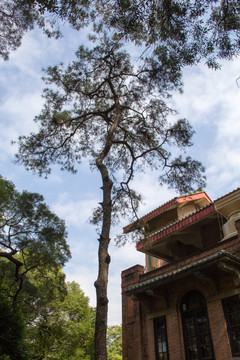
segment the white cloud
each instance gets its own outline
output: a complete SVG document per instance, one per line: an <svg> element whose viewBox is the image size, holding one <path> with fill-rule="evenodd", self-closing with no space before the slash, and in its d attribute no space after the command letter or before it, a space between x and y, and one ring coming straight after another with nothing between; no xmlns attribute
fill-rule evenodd
<svg viewBox="0 0 240 360"><path fill-rule="evenodd" d="M216 71L210 71L203 63L198 67L190 68L185 71L184 80L184 95L175 95L174 100L175 106L179 111L180 116L188 119L198 132L192 151L194 155L201 159L206 167L207 181L207 186L206 190L213 199L225 194L227 188L230 192L239 181L239 173L238 166L240 159L240 147L239 143L240 125L240 89L237 85L236 80L239 76L240 72L240 58L230 62L223 62L222 70Z"/></svg>
<svg viewBox="0 0 240 360"><path fill-rule="evenodd" d="M176 192L167 188L167 186L161 186L158 181L158 173L155 171L150 171L147 173L136 175L132 185L135 190L143 195L143 203L140 207L140 211L139 212L140 216L145 214L176 196Z"/></svg>
<svg viewBox="0 0 240 360"><path fill-rule="evenodd" d="M79 261L80 262L74 265L71 261L68 265L64 267L64 271L66 274L66 280L69 281L74 281L80 284L81 289L84 291L85 295L89 297L90 301L90 306L95 307L96 305L95 296L96 298L95 292L94 281L96 280L97 274L97 266L91 266L91 268L88 267L90 266L84 266L84 264Z"/></svg>
<svg viewBox="0 0 240 360"><path fill-rule="evenodd" d="M189 119L192 124L203 123L207 126L211 123L218 124L219 119L218 114L219 110L221 116L227 116L226 110L239 108L239 94L240 90L237 86L236 80L240 73L240 59L236 59L235 61L229 62L223 62L222 70L215 71L208 69L205 64L201 64L197 67L187 68L184 73L184 92L182 95L178 94L174 94L173 102L181 114Z"/></svg>
<svg viewBox="0 0 240 360"><path fill-rule="evenodd" d="M84 198L80 200L74 201L69 199L69 193L62 193L57 200L52 206L53 209L60 217L65 219L68 225L73 225L77 227L80 227L87 222L91 215L92 211L98 204L98 200L90 195L89 197L83 196Z"/></svg>

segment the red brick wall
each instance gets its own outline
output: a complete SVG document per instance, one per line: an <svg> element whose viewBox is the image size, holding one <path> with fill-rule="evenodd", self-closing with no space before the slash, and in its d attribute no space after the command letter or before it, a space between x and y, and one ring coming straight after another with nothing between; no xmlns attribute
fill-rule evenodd
<svg viewBox="0 0 240 360"><path fill-rule="evenodd" d="M208 303L207 307L208 309L208 314L211 332L215 356L216 360L225 360L231 358L231 350L227 332L227 328L223 311L221 299L213 302Z"/></svg>
<svg viewBox="0 0 240 360"><path fill-rule="evenodd" d="M168 342L169 358L172 360L180 360L184 359L184 357L181 338L180 335L181 333L179 327L180 325L177 312L176 311L167 315L166 318L167 326Z"/></svg>
<svg viewBox="0 0 240 360"><path fill-rule="evenodd" d="M122 272L122 325L123 345L122 343L123 351L123 360L142 360L141 330L141 305L139 301L133 301L130 297L125 295L125 292L128 287L138 282L140 274L144 272L143 266L137 265L133 267Z"/></svg>
<svg viewBox="0 0 240 360"><path fill-rule="evenodd" d="M206 297L209 321L212 336L213 344L216 360L227 360L231 358L231 351L227 333L226 324L222 307L221 299L214 300L213 296L214 288L211 281L203 278L197 279L193 274L187 277L167 285L159 290L165 293L167 306L166 310L162 309L162 302L159 300L159 307L156 306L157 301L154 297L154 311L156 311L156 317L158 310L162 316L165 310L166 316L168 339L168 344L170 360L185 360L185 356L183 339L181 315L180 312L180 304L183 297L186 293L192 290L198 290ZM147 306L146 300L135 301L123 294L123 360L155 360L155 348L154 339L153 318L148 317L153 309L151 305ZM141 268L135 268L135 273L132 277L141 275ZM231 296L230 292L227 296Z"/></svg>
<svg viewBox="0 0 240 360"><path fill-rule="evenodd" d="M236 227L238 231L238 237L221 242L211 248L192 257L163 267L144 274L144 270L143 266L137 265L122 272L122 315L123 337L123 360L155 360L155 353L153 319L148 316L153 310L164 316L164 308L162 308L162 302L156 298L151 300L148 305L146 299L141 299L135 300L125 295L125 291L131 286L139 282L146 280L207 257L223 249L240 257L240 219L236 223ZM181 318L179 310L182 297L189 291L194 289L200 291L206 298L210 326L216 360L226 360L231 359L231 352L221 300L218 296L219 291L229 291L227 296L231 296L231 275L222 276L215 285L212 280L207 278L196 277L192 274L183 279L167 284L158 291L163 291L166 298L167 307L165 312L167 325L169 354L171 360L185 360Z"/></svg>

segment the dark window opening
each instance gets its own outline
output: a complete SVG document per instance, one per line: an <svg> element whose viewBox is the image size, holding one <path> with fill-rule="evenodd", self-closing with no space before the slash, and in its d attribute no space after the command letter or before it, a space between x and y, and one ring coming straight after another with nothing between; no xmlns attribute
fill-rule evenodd
<svg viewBox="0 0 240 360"><path fill-rule="evenodd" d="M166 319L165 315L161 317L157 318L154 319L154 324L155 342L156 356L156 360L169 360L168 350L167 337Z"/></svg>
<svg viewBox="0 0 240 360"><path fill-rule="evenodd" d="M240 356L240 300L238 295L235 296L223 299L222 304L223 302L223 307L226 321L228 330L229 338L231 346L232 354L234 356Z"/></svg>
<svg viewBox="0 0 240 360"><path fill-rule="evenodd" d="M201 293L197 291L191 291L183 297L181 305L182 322L183 328L184 340L185 348L186 360L214 360L214 355L211 336L206 305L205 299Z"/></svg>

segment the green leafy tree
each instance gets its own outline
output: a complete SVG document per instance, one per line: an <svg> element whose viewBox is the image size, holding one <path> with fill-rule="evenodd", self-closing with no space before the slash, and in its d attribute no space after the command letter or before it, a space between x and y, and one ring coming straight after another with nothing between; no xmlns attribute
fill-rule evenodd
<svg viewBox="0 0 240 360"><path fill-rule="evenodd" d="M93 346L94 330L93 311L89 305L89 300L84 294L76 282L67 283L67 293L63 300L59 296L50 301L45 308L27 327L27 338L31 352L31 359L45 360L49 359L74 360L89 360L93 359Z"/></svg>
<svg viewBox="0 0 240 360"><path fill-rule="evenodd" d="M22 360L26 360L27 358L26 345L24 341L25 331L25 326L23 317L20 312L14 312L9 298L4 292L0 291L0 360L13 360L17 359Z"/></svg>
<svg viewBox="0 0 240 360"><path fill-rule="evenodd" d="M43 197L38 194L24 191L20 194L12 183L0 177L0 255L2 271L2 289L7 278L11 280L11 286L7 282L7 287L13 302L13 306L16 307L19 294L25 281L27 282L24 286L28 286L29 279L26 274L35 271L35 275L42 279L46 276L46 272L51 272L56 284L61 277L59 270L66 262L70 257L70 253L69 248L66 242L66 232L64 222L53 213L49 209L43 201Z"/></svg>
<svg viewBox="0 0 240 360"><path fill-rule="evenodd" d="M9 359L38 360L50 359L93 360L94 317L94 311L89 305L89 300L84 294L77 283L65 283L63 271L59 270L59 277L50 270L41 271L35 269L28 273L24 281L22 289L18 296L17 308L13 308L10 294L14 293L14 272L5 270L12 270L12 264L1 258L0 263L0 297L1 301L0 306L0 327L1 331L0 340L0 359L3 360L2 356L9 356Z"/></svg>
<svg viewBox="0 0 240 360"><path fill-rule="evenodd" d="M57 163L64 170L75 172L83 157L88 157L92 168L97 170L101 176L102 182L103 199L100 208L97 208L92 218L92 222L101 224L98 253L99 265L98 277L95 283L97 298L95 336L95 359L105 360L107 356L106 343L108 302L107 294L108 274L110 259L108 251L111 226L120 216L128 214L131 209L135 215L141 198L130 186L135 173L139 174L147 169L158 169L161 181L183 192L191 191L197 187L204 185L203 168L200 163L187 156L183 158L181 151L191 145L192 128L186 120L182 119L175 122L167 120L168 115L173 113L164 100L172 89L180 86L178 77L173 81L172 74L163 70L162 79L155 70L151 60L144 62L138 70L131 64L129 55L121 49L121 45L110 40L105 36L99 45L91 50L80 47L77 53L77 59L66 68L54 66L47 69L46 82L51 86L44 91L46 102L41 114L36 119L40 126L39 131L28 136L19 137L19 145L18 162L25 165L27 169L36 171L41 175L50 173L52 164ZM176 156L171 156L171 147Z"/></svg>
<svg viewBox="0 0 240 360"><path fill-rule="evenodd" d="M123 326L119 325L108 326L107 339L107 344L108 360L122 360L122 327Z"/></svg>
<svg viewBox="0 0 240 360"><path fill-rule="evenodd" d="M61 269L70 256L70 252L66 243L66 233L63 221L53 214L43 202L41 195L24 192L20 194L12 183L0 177L0 328L0 358L16 360L37 359L65 359L76 360L80 358L84 360L93 360L94 312L89 306L89 301L77 283L65 283L65 276Z"/></svg>
<svg viewBox="0 0 240 360"><path fill-rule="evenodd" d="M0 342L0 353L2 357L7 356L11 359L27 359L27 345L25 339L25 325L30 323L43 314L50 300L56 296L61 297L66 293L65 276L60 269L70 257L70 252L66 240L66 234L64 222L51 212L44 202L42 196L24 191L20 194L13 184L0 176L0 295L1 299L0 324L1 331Z"/></svg>

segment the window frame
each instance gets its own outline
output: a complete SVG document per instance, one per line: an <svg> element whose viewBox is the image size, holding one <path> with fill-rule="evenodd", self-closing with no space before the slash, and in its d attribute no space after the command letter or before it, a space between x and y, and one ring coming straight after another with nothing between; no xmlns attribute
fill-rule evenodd
<svg viewBox="0 0 240 360"><path fill-rule="evenodd" d="M223 312L224 312L225 319L227 326L227 330L230 344L232 355L233 356L240 356L240 351L236 352L235 351L235 346L233 338L233 333L232 331L233 327L239 327L240 329L240 319L239 322L237 325L231 325L230 316L240 312L240 294L236 295L222 299ZM239 309L237 312L229 313L226 305L233 301L236 301L236 299L239 307Z"/></svg>
<svg viewBox="0 0 240 360"><path fill-rule="evenodd" d="M166 316L164 315L153 319L155 320L154 321L154 331L155 351L155 356L156 360L169 360L168 341L167 327L166 320ZM165 340L166 351L159 352L159 340L158 342L159 337L164 337L161 342L164 343L164 339ZM161 331L159 335L159 332L159 328L161 328ZM163 344L162 347L163 349Z"/></svg>
<svg viewBox="0 0 240 360"><path fill-rule="evenodd" d="M192 360L188 352L189 346L189 342L187 334L188 332L187 319L191 319L193 328L195 341L196 345L197 355L198 360L202 359L201 352L201 348L203 345L201 339L201 334L199 329L198 320L200 317L201 313L204 314L207 327L206 336L208 337L209 341L208 345L211 353L211 359L209 356L208 359L215 360L214 350L211 331L208 316L207 306L206 301L202 293L196 290L192 290L184 295L181 302L180 309L182 322L185 356L186 360ZM184 309L184 299L186 302L186 298L189 301L192 294L199 296L200 303L199 306L191 307Z"/></svg>

